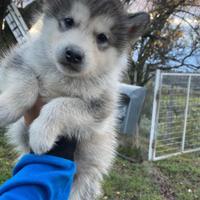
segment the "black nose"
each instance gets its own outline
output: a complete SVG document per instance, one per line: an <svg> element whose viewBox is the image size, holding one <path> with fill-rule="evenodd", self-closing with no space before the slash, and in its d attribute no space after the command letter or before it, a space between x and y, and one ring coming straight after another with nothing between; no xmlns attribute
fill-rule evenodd
<svg viewBox="0 0 200 200"><path fill-rule="evenodd" d="M73 64L80 65L83 61L83 57L84 59L83 53L77 48L72 47L68 47L67 49L66 47L65 57L67 62L71 64Z"/></svg>

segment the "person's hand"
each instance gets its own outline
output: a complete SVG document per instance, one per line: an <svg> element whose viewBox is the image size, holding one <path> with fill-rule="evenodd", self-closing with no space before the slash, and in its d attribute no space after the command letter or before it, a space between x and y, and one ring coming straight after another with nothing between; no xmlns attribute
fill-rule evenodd
<svg viewBox="0 0 200 200"><path fill-rule="evenodd" d="M65 137L60 137L54 146L50 151L45 154L50 155L51 155L64 158L70 160L74 160L74 153L76 149L76 145L77 143L76 139L68 139ZM41 96L40 98L39 96L34 106L24 114L24 119L26 126L28 126L29 127L34 120L38 117L42 108L45 104L42 100ZM32 150L31 152L33 153Z"/></svg>
<svg viewBox="0 0 200 200"><path fill-rule="evenodd" d="M25 112L24 117L25 122L26 126L28 126L29 127L34 120L39 116L40 111L45 103L43 102L41 97L38 97L38 98L34 106L29 110Z"/></svg>

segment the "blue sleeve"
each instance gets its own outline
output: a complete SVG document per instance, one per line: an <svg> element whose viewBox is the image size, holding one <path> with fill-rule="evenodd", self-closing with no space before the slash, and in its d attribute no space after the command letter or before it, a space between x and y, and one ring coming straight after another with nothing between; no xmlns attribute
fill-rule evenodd
<svg viewBox="0 0 200 200"><path fill-rule="evenodd" d="M74 162L65 159L47 155L40 156L29 154L23 157L16 166L13 172L13 177L5 183L0 187L0 200L37 200L58 200L63 199L67 200L69 196L74 176L76 171L76 167Z"/></svg>

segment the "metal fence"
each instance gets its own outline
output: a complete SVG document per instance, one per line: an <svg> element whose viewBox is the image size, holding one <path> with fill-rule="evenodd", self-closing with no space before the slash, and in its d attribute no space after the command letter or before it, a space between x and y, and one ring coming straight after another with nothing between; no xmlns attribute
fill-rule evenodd
<svg viewBox="0 0 200 200"><path fill-rule="evenodd" d="M29 30L22 17L18 9L14 3L11 3L8 7L7 12L5 18L6 21L12 32L16 39L19 44L23 44L26 40L27 41L28 36L28 32Z"/></svg>
<svg viewBox="0 0 200 200"><path fill-rule="evenodd" d="M153 107L152 122L150 139L149 152L149 160L159 160L184 153L200 151L200 74L167 73L163 73L158 70L157 72L155 84L154 103Z"/></svg>

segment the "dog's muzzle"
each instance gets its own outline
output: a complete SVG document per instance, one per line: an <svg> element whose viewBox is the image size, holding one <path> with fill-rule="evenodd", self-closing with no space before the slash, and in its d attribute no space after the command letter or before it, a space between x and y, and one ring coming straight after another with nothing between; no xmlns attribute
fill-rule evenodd
<svg viewBox="0 0 200 200"><path fill-rule="evenodd" d="M84 59L85 57L83 51L77 46L70 46L66 47L64 51L62 56L59 61L63 66L73 71L79 72L82 71L83 67Z"/></svg>

